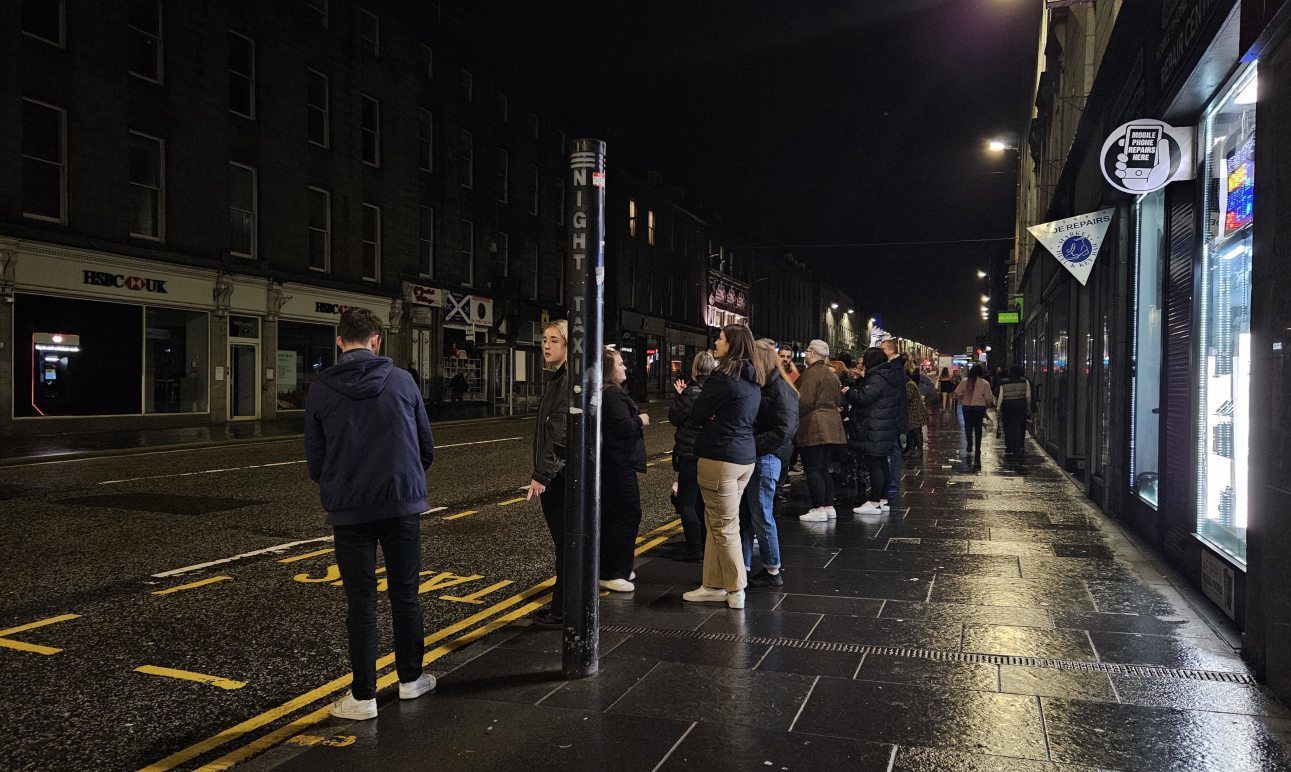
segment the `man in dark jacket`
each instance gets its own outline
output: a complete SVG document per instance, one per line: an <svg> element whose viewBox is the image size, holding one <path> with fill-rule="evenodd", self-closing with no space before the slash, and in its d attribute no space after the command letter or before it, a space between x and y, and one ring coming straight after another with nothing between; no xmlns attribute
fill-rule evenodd
<svg viewBox="0 0 1291 772"><path fill-rule="evenodd" d="M336 559L347 598L347 625L353 678L351 692L331 706L335 717L359 720L375 718L377 637L376 616L376 548L379 543L384 557L392 613L400 699L412 699L434 688L436 680L422 668L424 631L418 591L421 558L420 517L427 509L426 472L434 458L434 443L421 395L409 372L395 368L390 358L378 356L382 327L379 319L367 309L349 309L340 316L337 344L343 350L336 364L322 371L316 385L308 391L304 439L310 478L318 483L327 523L333 526Z"/></svg>
<svg viewBox="0 0 1291 772"><path fill-rule="evenodd" d="M902 358L888 360L882 349L872 348L865 353L863 360L865 374L861 381L847 392L846 399L855 407L853 420L858 422L860 437L859 448L863 454L870 477L870 490L868 502L852 510L856 514L876 514L890 510L888 497L890 468L888 456L908 422L908 407L905 400L905 374Z"/></svg>
<svg viewBox="0 0 1291 772"><path fill-rule="evenodd" d="M899 496L899 485L902 473L902 449L898 438L888 452L889 474L889 486L887 498L891 499ZM900 371L904 374L905 370L905 356L899 353L895 341L890 339L882 342L880 346L889 362L899 367ZM902 382L902 388L899 395L900 403L900 437L905 436L909 429L908 422L908 394Z"/></svg>

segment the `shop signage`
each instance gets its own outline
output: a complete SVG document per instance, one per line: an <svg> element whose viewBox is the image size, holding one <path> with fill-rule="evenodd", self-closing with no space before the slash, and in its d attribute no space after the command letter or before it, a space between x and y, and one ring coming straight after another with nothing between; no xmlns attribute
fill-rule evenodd
<svg viewBox="0 0 1291 772"><path fill-rule="evenodd" d="M1121 125L1106 138L1102 149L1101 166L1104 177L1117 190L1132 194L1141 194L1157 190L1176 180L1192 179L1194 131L1191 127L1177 128L1155 119L1138 119Z"/></svg>
<svg viewBox="0 0 1291 772"><path fill-rule="evenodd" d="M357 308L354 306L325 302L315 302L315 309L316 313L325 314L332 314L339 315L352 308Z"/></svg>
<svg viewBox="0 0 1291 772"><path fill-rule="evenodd" d="M1202 588L1206 596L1213 601L1231 618L1235 618L1236 614L1235 603L1235 574L1232 568L1219 558L1207 550L1202 549Z"/></svg>
<svg viewBox="0 0 1291 772"><path fill-rule="evenodd" d="M445 305L446 311L444 320L446 324L451 324L472 326L491 327L493 323L493 300L489 298L459 293L447 292L445 296Z"/></svg>
<svg viewBox="0 0 1291 772"><path fill-rule="evenodd" d="M1020 313L1015 311L1008 312L999 312L997 315L997 322L1002 325L1007 324L1016 324L1020 323Z"/></svg>
<svg viewBox="0 0 1291 772"><path fill-rule="evenodd" d="M168 294L165 286L167 280L120 274L115 274L108 272L84 270L82 283L88 285L121 288L158 294Z"/></svg>
<svg viewBox="0 0 1291 772"><path fill-rule="evenodd" d="M1029 226L1028 231L1049 251L1084 285L1094 265L1115 210L1107 209L1100 211L1052 222Z"/></svg>
<svg viewBox="0 0 1291 772"><path fill-rule="evenodd" d="M444 298L445 291L439 288L414 284L410 282L404 282L405 300L410 303L442 308L444 307Z"/></svg>

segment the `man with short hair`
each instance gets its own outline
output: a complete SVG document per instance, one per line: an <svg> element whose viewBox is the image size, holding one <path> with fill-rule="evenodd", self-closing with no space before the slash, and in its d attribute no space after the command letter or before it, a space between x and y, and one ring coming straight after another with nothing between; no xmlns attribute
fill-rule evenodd
<svg viewBox="0 0 1291 772"><path fill-rule="evenodd" d="M391 608L400 699L413 699L435 687L435 679L423 670L424 627L418 592L421 559L420 518L427 510L426 472L434 459L434 444L424 404L410 373L394 367L392 360L378 355L383 327L378 317L367 309L351 308L339 317L337 344L342 352L336 364L322 371L306 402L305 442L309 476L320 485L320 497L335 538L335 558L346 594L349 653L353 675L351 691L331 706L331 715L359 721L376 717L377 601L376 548L381 546Z"/></svg>
<svg viewBox="0 0 1291 772"><path fill-rule="evenodd" d="M902 450L899 437L904 436L908 431L908 397L904 387L899 394L899 420L901 424L901 429L896 442L888 454L890 477L888 496L889 500L896 500L899 495L899 485L902 474ZM905 363L904 359L899 352L895 341L890 338L879 343L889 362L901 358L897 365L904 371Z"/></svg>
<svg viewBox="0 0 1291 772"><path fill-rule="evenodd" d="M792 348L788 346L782 346L777 350L781 365L782 374L791 384L796 384L800 374L793 361L794 352Z"/></svg>

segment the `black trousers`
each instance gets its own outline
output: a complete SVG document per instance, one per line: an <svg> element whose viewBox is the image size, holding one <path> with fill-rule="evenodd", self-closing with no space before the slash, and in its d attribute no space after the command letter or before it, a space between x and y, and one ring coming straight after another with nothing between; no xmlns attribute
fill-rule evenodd
<svg viewBox="0 0 1291 772"><path fill-rule="evenodd" d="M1006 448L1006 452L1012 455L1017 455L1022 453L1024 449L1025 425L1027 413L1026 399L1010 399L1002 401L1000 412L1004 433Z"/></svg>
<svg viewBox="0 0 1291 772"><path fill-rule="evenodd" d="M923 446L922 428L917 428L911 430L906 433L906 451L916 450L921 450Z"/></svg>
<svg viewBox="0 0 1291 772"><path fill-rule="evenodd" d="M836 446L832 445L803 446L800 450L804 469L810 491L812 508L833 506L835 497L835 489L833 477L829 469L829 463L833 459Z"/></svg>
<svg viewBox="0 0 1291 772"><path fill-rule="evenodd" d="M563 556L565 501L565 476L563 471L556 475L540 496L542 511L554 544L556 582L552 592L551 613L558 617L562 615L562 577L564 573Z"/></svg>
<svg viewBox="0 0 1291 772"><path fill-rule="evenodd" d="M353 674L352 693L356 700L374 699L376 684L376 661L378 656L376 551L379 544L384 557L393 627L397 670L400 682L413 682L421 676L424 645L424 624L418 596L420 563L420 515L409 515L353 525L334 526L336 562L340 572L347 601L347 625L351 666Z"/></svg>
<svg viewBox="0 0 1291 772"><path fill-rule="evenodd" d="M703 555L706 536L705 513L702 493L697 480L697 463L681 461L677 473L678 488L677 497L677 510L682 523L685 539L687 557L699 557Z"/></svg>
<svg viewBox="0 0 1291 772"><path fill-rule="evenodd" d="M888 493L891 480L891 468L888 456L865 455L864 459L869 476L869 493L868 501L875 502L888 498Z"/></svg>
<svg viewBox="0 0 1291 772"><path fill-rule="evenodd" d="M966 432L968 452L980 451L983 434L983 423L988 409L984 406L966 406L962 407Z"/></svg>
<svg viewBox="0 0 1291 772"><path fill-rule="evenodd" d="M603 463L602 471L600 505L601 523L600 546L600 580L629 579L634 562L636 538L638 534L642 515L638 477L636 472L630 469L619 469Z"/></svg>

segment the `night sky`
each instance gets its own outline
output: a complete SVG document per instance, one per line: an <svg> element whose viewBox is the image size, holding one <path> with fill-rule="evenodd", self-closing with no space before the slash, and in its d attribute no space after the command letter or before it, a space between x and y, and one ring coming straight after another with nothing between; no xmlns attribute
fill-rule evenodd
<svg viewBox="0 0 1291 772"><path fill-rule="evenodd" d="M617 162L638 173L653 170L686 189L685 203L720 213L729 230L754 245L792 252L855 296L858 313L878 314L890 332L941 348L963 350L984 327L978 307L987 285L975 275L1012 247L1008 241L922 245L820 247L834 245L984 239L1013 235L1014 153L991 154L984 149L987 138L1002 137L1015 144L1027 118L1042 6L1039 0L895 0L714 2L547 2L526 4L500 3L492 14L545 91L560 83L570 135L606 138L611 170Z"/></svg>

